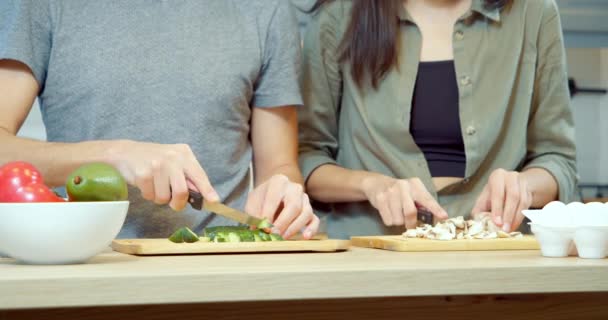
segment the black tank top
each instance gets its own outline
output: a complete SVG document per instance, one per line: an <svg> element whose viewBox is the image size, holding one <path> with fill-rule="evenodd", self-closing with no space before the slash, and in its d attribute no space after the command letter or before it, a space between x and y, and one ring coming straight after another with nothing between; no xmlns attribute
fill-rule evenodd
<svg viewBox="0 0 608 320"><path fill-rule="evenodd" d="M432 177L465 177L466 157L459 116L459 93L455 71L454 61L438 61L436 62L420 62L413 98L411 116L410 131L416 143L425 155Z"/></svg>

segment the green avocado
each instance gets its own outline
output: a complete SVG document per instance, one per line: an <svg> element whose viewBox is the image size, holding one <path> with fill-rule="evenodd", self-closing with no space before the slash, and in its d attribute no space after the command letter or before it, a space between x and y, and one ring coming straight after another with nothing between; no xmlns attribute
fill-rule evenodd
<svg viewBox="0 0 608 320"><path fill-rule="evenodd" d="M122 201L128 199L128 191L127 184L120 172L110 165L103 163L90 163L82 166L73 171L67 180L66 185L66 190L70 201Z"/></svg>

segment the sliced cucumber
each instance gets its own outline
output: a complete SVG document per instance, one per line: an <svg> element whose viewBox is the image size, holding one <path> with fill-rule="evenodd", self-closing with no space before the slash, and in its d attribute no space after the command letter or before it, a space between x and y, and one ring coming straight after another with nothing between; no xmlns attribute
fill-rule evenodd
<svg viewBox="0 0 608 320"><path fill-rule="evenodd" d="M261 241L271 241L271 239L269 234L261 230L255 230L257 235L260 237Z"/></svg>
<svg viewBox="0 0 608 320"><path fill-rule="evenodd" d="M204 237L209 239L209 241L216 242L253 242L276 241L282 241L283 239L279 234L269 234L260 229L251 230L246 226L219 226L215 227L204 228Z"/></svg>
<svg viewBox="0 0 608 320"><path fill-rule="evenodd" d="M261 242L263 241L261 237L256 233L253 233L254 241L255 242Z"/></svg>
<svg viewBox="0 0 608 320"><path fill-rule="evenodd" d="M221 233L238 232L243 230L247 230L247 226L217 226L213 227L204 228L203 235L209 237L213 239L214 238L216 234Z"/></svg>
<svg viewBox="0 0 608 320"><path fill-rule="evenodd" d="M192 230L187 227L183 227L174 232L169 238L170 241L176 243L192 243L200 241L199 237Z"/></svg>
<svg viewBox="0 0 608 320"><path fill-rule="evenodd" d="M273 226L271 222L266 218L264 218L256 227L259 229L264 229L271 228Z"/></svg>
<svg viewBox="0 0 608 320"><path fill-rule="evenodd" d="M213 239L213 242L218 243L223 242L227 242L227 240L222 234L218 234L220 235L216 235Z"/></svg>
<svg viewBox="0 0 608 320"><path fill-rule="evenodd" d="M247 230L240 231L238 234L240 237L240 241L243 242L255 242L255 239L254 234L252 230L247 229Z"/></svg>
<svg viewBox="0 0 608 320"><path fill-rule="evenodd" d="M228 232L227 242L241 242L241 237L235 232L230 232L229 234Z"/></svg>
<svg viewBox="0 0 608 320"><path fill-rule="evenodd" d="M275 235L274 233L269 235L272 242L273 241L284 241L284 240L280 235L276 234Z"/></svg>

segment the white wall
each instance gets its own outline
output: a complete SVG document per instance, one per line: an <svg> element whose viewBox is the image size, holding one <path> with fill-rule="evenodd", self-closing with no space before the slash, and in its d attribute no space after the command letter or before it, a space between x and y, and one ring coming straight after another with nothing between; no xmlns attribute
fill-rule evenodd
<svg viewBox="0 0 608 320"><path fill-rule="evenodd" d="M599 163L601 182L608 185L608 94L603 96L600 101L600 117L601 121L600 138L600 152L601 154ZM608 88L608 48L606 49L602 49L601 60L601 65L600 72L602 76L602 88Z"/></svg>
<svg viewBox="0 0 608 320"><path fill-rule="evenodd" d="M572 105L577 131L576 137L578 153L578 168L582 183L593 183L608 184L608 159L608 95L595 95L581 94L575 96L572 101ZM568 49L568 55L569 75L575 79L579 87L608 88L608 49Z"/></svg>

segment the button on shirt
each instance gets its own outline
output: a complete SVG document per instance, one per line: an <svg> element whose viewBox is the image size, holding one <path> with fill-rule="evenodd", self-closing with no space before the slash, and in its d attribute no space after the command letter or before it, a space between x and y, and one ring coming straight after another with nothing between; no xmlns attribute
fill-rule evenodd
<svg viewBox="0 0 608 320"><path fill-rule="evenodd" d="M460 118L467 162L465 176L467 183L458 183L439 191L435 190L425 159L410 134L410 113L422 42L421 32L403 7L398 14L400 26L399 68L390 69L375 90L368 86L358 88L352 78L349 64L338 62L340 41L349 22L351 1L338 0L324 7L315 14L309 26L304 46L303 91L305 107L299 110L300 126L300 164L306 177L322 164L335 164L349 169L373 171L397 178L419 177L451 216L468 215L493 170L500 168L519 171L535 167L545 169L554 176L559 186L559 200L573 201L576 185L574 129L569 103L565 57L559 14L554 0L514 1L510 7L502 10L485 8L482 0L474 0L471 9L455 26L453 49L459 92ZM336 237L366 234L386 234L403 232L403 228L385 228L377 211L366 202L333 205L327 212L329 234Z"/></svg>

